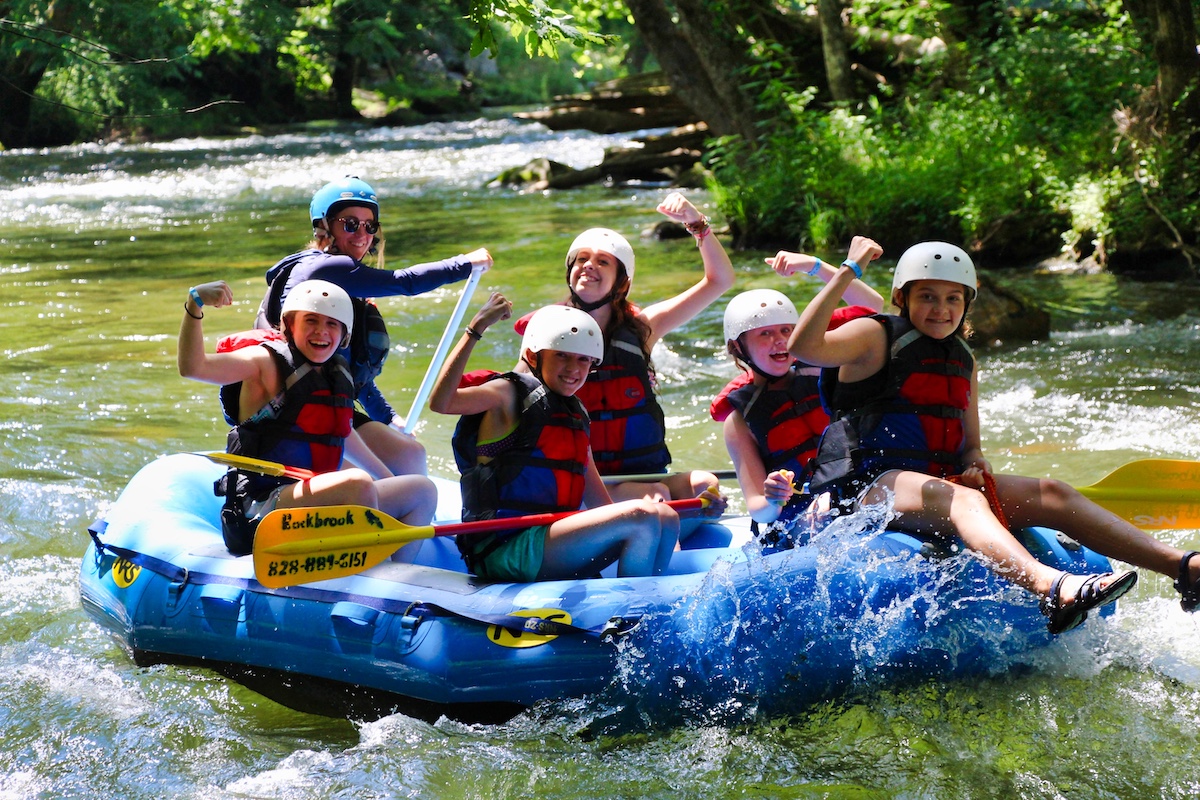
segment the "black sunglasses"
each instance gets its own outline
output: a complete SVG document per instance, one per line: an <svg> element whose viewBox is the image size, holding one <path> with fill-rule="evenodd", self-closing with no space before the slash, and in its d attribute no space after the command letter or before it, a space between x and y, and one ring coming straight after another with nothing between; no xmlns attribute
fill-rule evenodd
<svg viewBox="0 0 1200 800"><path fill-rule="evenodd" d="M372 220L366 222L355 217L341 217L334 221L341 223L344 231L349 234L357 233L361 225L369 235L374 235L378 233L380 229L379 222Z"/></svg>

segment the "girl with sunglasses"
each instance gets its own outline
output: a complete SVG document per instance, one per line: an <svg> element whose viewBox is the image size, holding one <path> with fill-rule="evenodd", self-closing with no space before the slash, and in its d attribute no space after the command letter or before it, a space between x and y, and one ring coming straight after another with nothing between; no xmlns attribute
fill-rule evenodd
<svg viewBox="0 0 1200 800"><path fill-rule="evenodd" d="M342 287L353 299L355 318L348 355L358 405L353 424L360 436L356 445L347 449L347 459L377 477L427 472L425 448L412 436L402 431L404 423L381 393L375 381L391 348L386 324L371 298L419 295L468 277L475 266L490 267L493 259L485 248L439 261L396 270L385 269L378 196L372 186L357 177L349 176L326 184L314 194L309 207L314 238L305 250L287 256L267 271L266 278L270 286L260 306L256 327L269 328L278 324L280 311L291 289L306 280L321 279ZM363 262L369 254L375 258L373 267Z"/></svg>

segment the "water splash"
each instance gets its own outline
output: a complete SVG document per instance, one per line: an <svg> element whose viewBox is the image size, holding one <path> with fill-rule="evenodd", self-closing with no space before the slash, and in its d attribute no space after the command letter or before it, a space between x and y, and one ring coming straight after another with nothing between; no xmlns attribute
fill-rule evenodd
<svg viewBox="0 0 1200 800"><path fill-rule="evenodd" d="M973 557L963 551L924 555L892 538L878 539L892 517L890 501L835 520L805 547L764 558L751 543L746 562L719 561L702 584L667 613L652 617L621 645L618 673L604 700L611 712L603 723L606 730L645 725L709 724L730 725L794 712L850 691L901 684L935 675L960 675L1001 672L1028 661L1028 651L1049 641L1032 599L1021 590L996 578Z"/></svg>

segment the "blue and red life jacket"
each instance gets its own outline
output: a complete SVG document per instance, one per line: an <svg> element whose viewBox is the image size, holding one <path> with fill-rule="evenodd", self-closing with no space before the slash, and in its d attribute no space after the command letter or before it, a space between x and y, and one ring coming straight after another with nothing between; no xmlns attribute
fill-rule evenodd
<svg viewBox="0 0 1200 800"><path fill-rule="evenodd" d="M555 394L533 375L511 372L486 376L487 380L502 379L510 381L515 387L520 411L518 427L502 440L488 448L492 458L480 463L478 435L483 414L462 416L451 440L461 478L464 521L521 516L531 514L579 510L583 502L589 438L588 415L577 399Z"/></svg>
<svg viewBox="0 0 1200 800"><path fill-rule="evenodd" d="M795 364L789 373L766 384L756 385L749 379L731 382L731 390L717 398L724 397L729 411L720 412L726 406L715 404L710 411L716 419L723 420L731 410L738 410L754 437L766 472L784 469L795 472L798 486L807 475L809 462L816 454L820 438L830 420L821 403L818 390L819 369Z"/></svg>
<svg viewBox="0 0 1200 800"><path fill-rule="evenodd" d="M965 441L964 419L971 402L971 382L975 363L972 351L958 335L939 340L920 334L909 321L899 316L879 315L872 317L886 328L889 357L882 370L867 378L850 384L838 382L836 369L822 370L821 392L834 420L823 437L818 453L812 487L815 492L850 477L870 481L887 470L902 469L943 477L960 473Z"/></svg>
<svg viewBox="0 0 1200 800"><path fill-rule="evenodd" d="M344 360L336 355L323 364L313 364L276 332L256 330L224 337L218 344L218 353L253 345L265 347L271 354L277 366L282 384L280 392L250 418L238 421L241 382L224 386L220 390L221 405L226 418L234 426L228 436L227 451L323 473L341 469L345 439L352 431L353 405L353 382Z"/></svg>
<svg viewBox="0 0 1200 800"><path fill-rule="evenodd" d="M618 329L606 345L603 360L576 394L587 410L592 422L592 452L598 471L604 475L631 473L665 472L672 459L665 441L665 418L654 391L646 358L635 333L627 329Z"/></svg>

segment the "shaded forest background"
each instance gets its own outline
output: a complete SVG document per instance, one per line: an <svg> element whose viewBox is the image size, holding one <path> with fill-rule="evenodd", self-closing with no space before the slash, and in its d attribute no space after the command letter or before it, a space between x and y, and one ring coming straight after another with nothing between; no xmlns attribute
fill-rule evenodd
<svg viewBox="0 0 1200 800"><path fill-rule="evenodd" d="M0 0L0 147L31 148L98 140L217 135L332 119L372 124L405 124L497 106L538 104L611 78L661 69L674 93L709 128L705 157L710 186L739 246L833 248L855 233L873 235L897 251L913 241L939 237L966 244L987 266L1021 265L1052 256L1147 277L1196 277L1200 245L1200 71L1196 26L1200 0L905 2L897 0L634 0L567 3L557 8L530 0Z"/></svg>

